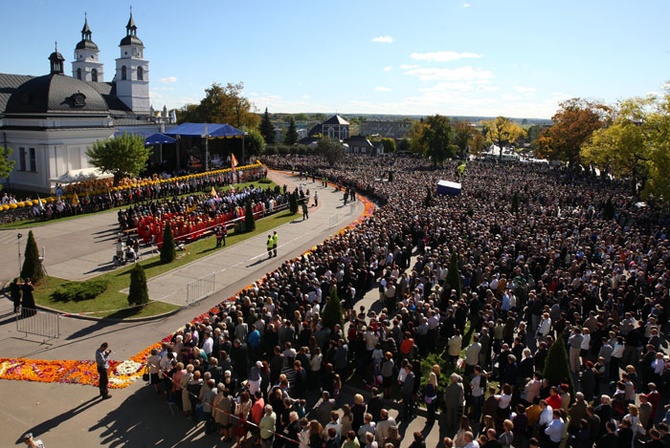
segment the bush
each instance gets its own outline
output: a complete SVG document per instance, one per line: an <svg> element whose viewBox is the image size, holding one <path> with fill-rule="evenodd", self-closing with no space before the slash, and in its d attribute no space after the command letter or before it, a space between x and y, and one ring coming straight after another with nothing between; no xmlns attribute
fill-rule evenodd
<svg viewBox="0 0 670 448"><path fill-rule="evenodd" d="M35 285L42 279L43 275L42 264L41 266L39 251L32 231L29 231L25 252L24 261L21 271L21 276L23 279L30 278Z"/></svg>
<svg viewBox="0 0 670 448"><path fill-rule="evenodd" d="M298 202L297 193L295 190L294 192L290 194L289 201L289 208L290 212L292 215L297 213L298 211Z"/></svg>
<svg viewBox="0 0 670 448"><path fill-rule="evenodd" d="M552 345L548 352L545 364L543 375L548 381L551 386L557 386L564 383L569 385L571 395L574 396L572 377L569 367L568 355L562 337L559 337Z"/></svg>
<svg viewBox="0 0 670 448"><path fill-rule="evenodd" d="M67 302L72 301L76 302L93 299L105 292L108 286L108 281L96 279L80 282L69 282L62 285L55 291L51 295L51 301Z"/></svg>
<svg viewBox="0 0 670 448"><path fill-rule="evenodd" d="M615 209L611 198L610 196L605 204L604 203L603 210L603 219L606 220L611 220L614 218L615 214Z"/></svg>
<svg viewBox="0 0 670 448"><path fill-rule="evenodd" d="M258 183L264 184L268 184L272 183L272 180L267 177L261 178L263 179L258 180Z"/></svg>
<svg viewBox="0 0 670 448"><path fill-rule="evenodd" d="M251 232L255 230L255 220L252 207L252 204L250 200L247 200L246 204L245 213L245 229L247 232Z"/></svg>
<svg viewBox="0 0 670 448"><path fill-rule="evenodd" d="M136 305L145 306L149 301L148 289L145 272L141 264L137 263L131 271L130 275L131 279L128 298L128 301L131 306L138 306Z"/></svg>
<svg viewBox="0 0 670 448"><path fill-rule="evenodd" d="M457 294L456 297L461 297L462 290L460 270L459 267L459 259L458 254L455 249L452 252L450 259L450 262L447 274L446 281L450 289L455 290Z"/></svg>
<svg viewBox="0 0 670 448"><path fill-rule="evenodd" d="M427 193L426 197L424 201L424 206L427 208L431 206L432 204L432 195L430 187L428 190L427 188Z"/></svg>
<svg viewBox="0 0 670 448"><path fill-rule="evenodd" d="M344 318L341 301L338 296L337 287L333 286L322 317L324 326L326 327L333 328L335 324L339 324L342 329L344 326Z"/></svg>
<svg viewBox="0 0 670 448"><path fill-rule="evenodd" d="M164 229L163 236L163 243L161 247L160 254L160 260L164 263L170 263L176 259L176 247L173 234L171 228L169 221Z"/></svg>

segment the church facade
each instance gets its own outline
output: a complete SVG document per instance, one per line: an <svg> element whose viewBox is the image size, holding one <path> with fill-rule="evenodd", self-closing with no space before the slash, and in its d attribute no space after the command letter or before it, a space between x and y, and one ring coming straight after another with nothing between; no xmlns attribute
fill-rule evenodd
<svg viewBox="0 0 670 448"><path fill-rule="evenodd" d="M105 82L105 69L99 58L99 49L93 41L87 18L81 31L81 41L75 46L72 76L65 75L65 60L57 49L49 56L50 74L40 76L0 74L0 145L13 151L11 157L15 161L13 173L5 181L5 187L46 193L53 192L56 184L76 181L100 174L90 165L86 152L96 141L109 138L124 131L147 134L160 131L152 115L149 91L149 63L144 57L144 44L137 36L137 28L131 14L126 27L126 35L119 41L120 54L117 60L113 80Z"/></svg>

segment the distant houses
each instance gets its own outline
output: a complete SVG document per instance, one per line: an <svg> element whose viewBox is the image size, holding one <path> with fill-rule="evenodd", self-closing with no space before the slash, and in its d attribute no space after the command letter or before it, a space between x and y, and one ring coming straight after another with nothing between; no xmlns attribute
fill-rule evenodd
<svg viewBox="0 0 670 448"><path fill-rule="evenodd" d="M370 137L387 138L399 139L408 137L411 122L404 120L396 120L372 121L370 126L367 126L367 122L362 123L360 127L361 131L360 135L352 135L352 125L344 118L336 114L319 124L312 126L307 135L301 135L298 144L308 146L316 144L320 138L326 137L332 140L339 140L347 147L347 151L352 154L356 154L379 155L384 153L384 145L379 141L370 140Z"/></svg>

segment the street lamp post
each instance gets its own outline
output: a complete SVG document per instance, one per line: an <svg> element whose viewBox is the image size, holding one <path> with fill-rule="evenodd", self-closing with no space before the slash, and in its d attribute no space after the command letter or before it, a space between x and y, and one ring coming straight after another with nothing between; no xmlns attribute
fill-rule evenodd
<svg viewBox="0 0 670 448"><path fill-rule="evenodd" d="M209 160L208 133L208 127L206 124L204 132L205 144L205 171L208 172L209 170Z"/></svg>
<svg viewBox="0 0 670 448"><path fill-rule="evenodd" d="M18 233L17 236L17 245L18 251L19 275L20 277L21 271L21 239L23 235L20 233Z"/></svg>

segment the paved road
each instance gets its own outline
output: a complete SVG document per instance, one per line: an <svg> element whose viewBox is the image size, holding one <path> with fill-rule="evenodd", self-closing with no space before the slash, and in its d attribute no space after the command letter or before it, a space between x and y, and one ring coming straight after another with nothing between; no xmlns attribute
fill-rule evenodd
<svg viewBox="0 0 670 448"><path fill-rule="evenodd" d="M150 322L122 323L64 318L60 319L61 339L46 341L18 333L9 300L0 300L0 357L24 357L36 359L92 359L94 351L104 339L109 341L114 351L113 359L126 359L173 331L180 326L280 265L282 260L300 255L336 231L357 219L364 210L360 201L353 208L341 206L342 193L307 182L307 188L319 191L320 203L319 208L310 210L310 220L295 220L278 228L280 239L279 257L267 261L260 256L265 250L265 234L221 250L208 257L151 282L150 293L160 295L160 291L171 290L174 301L188 282L213 272L222 278L220 282L221 290L194 306L187 307L175 315ZM191 437L181 416L165 425L169 410L156 396L157 403L148 400L140 382L124 390L116 391L113 400L103 402L89 401L96 396L97 389L91 387L9 381L0 381L0 395L9 406L0 406L0 446L14 445L24 431L31 430L40 435L49 447L71 447L74 441L80 446L181 446ZM112 259L116 230L116 214L105 213L63 222L56 222L33 228L39 245L46 247L48 274L71 279L87 278ZM4 282L13 277L18 270L16 231L1 231L0 236L0 271ZM298 184L297 178L281 173L270 173L276 182L291 187ZM114 429L114 425L122 425L123 430ZM143 421L150 422L149 426L142 426ZM27 228L20 233L27 235Z"/></svg>

